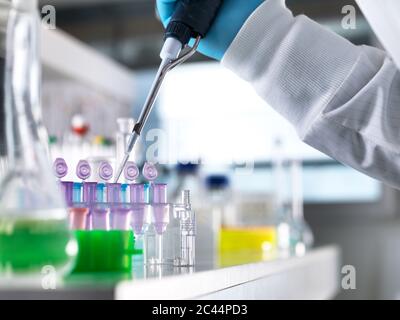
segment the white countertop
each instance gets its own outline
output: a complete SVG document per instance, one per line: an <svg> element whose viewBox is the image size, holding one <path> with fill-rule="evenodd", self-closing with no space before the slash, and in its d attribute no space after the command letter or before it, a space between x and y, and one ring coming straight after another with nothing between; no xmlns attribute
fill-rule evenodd
<svg viewBox="0 0 400 320"><path fill-rule="evenodd" d="M191 274L164 277L160 279L152 279L133 281L126 281L117 285L115 293L117 299L154 299L158 300L169 299L177 300L190 299L329 299L334 297L338 291L339 281L340 250L336 247L332 246L318 249L310 252L303 257L296 257L211 270L195 272Z"/></svg>
<svg viewBox="0 0 400 320"><path fill-rule="evenodd" d="M261 299L330 299L335 297L339 289L340 263L340 250L334 245L313 250L302 257L298 257L220 268L204 265L197 266L196 270L159 267L141 267L134 271L133 279L119 282L115 285L90 282L83 284L78 283L53 290L44 290L40 288L19 286L0 286L0 299L126 299L141 300L148 299L161 300L208 299L212 300L225 299L238 299L242 300Z"/></svg>

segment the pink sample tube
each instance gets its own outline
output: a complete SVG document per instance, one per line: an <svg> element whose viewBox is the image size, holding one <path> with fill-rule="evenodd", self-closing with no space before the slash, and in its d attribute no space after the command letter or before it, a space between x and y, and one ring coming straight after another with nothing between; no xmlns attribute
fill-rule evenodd
<svg viewBox="0 0 400 320"><path fill-rule="evenodd" d="M74 182L61 182L61 184L63 191L66 203L69 208L69 222L71 230L85 230L87 226L87 220L89 209L84 207L73 207L73 188Z"/></svg>
<svg viewBox="0 0 400 320"><path fill-rule="evenodd" d="M84 182L83 185L83 201L89 209L94 204L97 202L97 183L95 182ZM87 231L92 229L92 213L90 209L87 216L86 227Z"/></svg>
<svg viewBox="0 0 400 320"><path fill-rule="evenodd" d="M85 230L86 228L87 220L87 216L89 212L88 208L81 207L83 208L75 207L77 208L70 208L69 211L70 228L73 230Z"/></svg>

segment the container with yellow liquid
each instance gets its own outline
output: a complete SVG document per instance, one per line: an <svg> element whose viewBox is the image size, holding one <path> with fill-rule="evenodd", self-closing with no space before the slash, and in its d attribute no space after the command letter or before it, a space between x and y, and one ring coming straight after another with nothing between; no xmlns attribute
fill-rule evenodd
<svg viewBox="0 0 400 320"><path fill-rule="evenodd" d="M275 226L252 226L247 227L223 227L220 232L219 246L220 256L220 266L228 266L254 262L258 262L273 259L275 255L276 243L277 243Z"/></svg>
<svg viewBox="0 0 400 320"><path fill-rule="evenodd" d="M219 234L219 264L222 266L228 266L269 260L275 258L277 243L277 234L273 219L273 207L268 195L253 195L251 196L236 196L234 201L235 203L235 211L226 212L223 217L223 222Z"/></svg>

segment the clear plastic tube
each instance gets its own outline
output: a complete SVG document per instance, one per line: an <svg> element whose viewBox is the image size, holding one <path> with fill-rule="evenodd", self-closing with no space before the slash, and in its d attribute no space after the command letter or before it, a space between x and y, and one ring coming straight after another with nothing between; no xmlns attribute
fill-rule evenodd
<svg viewBox="0 0 400 320"><path fill-rule="evenodd" d="M185 189L182 193L182 202L184 209L179 217L180 221L180 238L181 236L180 244L181 256L179 260L179 266L195 266L195 242L196 232L195 213L192 211L190 199L190 191Z"/></svg>
<svg viewBox="0 0 400 320"><path fill-rule="evenodd" d="M302 168L302 164L300 160L293 160L291 164L292 195L292 217L293 221L292 230L292 250L295 255L299 256L303 256L313 245L314 241L314 237L311 229L304 218L304 206L303 187Z"/></svg>
<svg viewBox="0 0 400 320"><path fill-rule="evenodd" d="M152 216L151 214L152 229L146 234L145 243L145 254L146 252L145 260L147 264L163 264L166 262L164 252L167 248L164 243L164 233L166 232L170 219L170 206L167 202L167 184L152 184L151 188L152 192Z"/></svg>

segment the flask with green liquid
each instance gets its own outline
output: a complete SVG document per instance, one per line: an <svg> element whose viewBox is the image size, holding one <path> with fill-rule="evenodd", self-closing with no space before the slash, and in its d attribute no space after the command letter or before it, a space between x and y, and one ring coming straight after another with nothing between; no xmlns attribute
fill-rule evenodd
<svg viewBox="0 0 400 320"><path fill-rule="evenodd" d="M39 27L39 19L36 0L18 0L8 1L0 0L0 27L1 52L4 56L4 101L3 101L5 129L5 148L9 166L8 170L0 184L0 284L2 278L27 274L40 276L44 268L52 267L59 275L63 272L75 253L74 246L67 224L67 212L49 163L45 141L45 132L41 119L40 92Z"/></svg>

